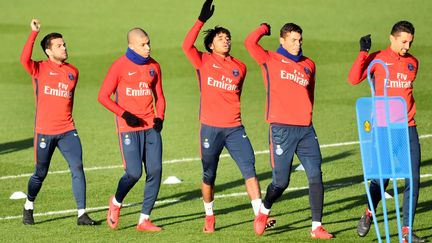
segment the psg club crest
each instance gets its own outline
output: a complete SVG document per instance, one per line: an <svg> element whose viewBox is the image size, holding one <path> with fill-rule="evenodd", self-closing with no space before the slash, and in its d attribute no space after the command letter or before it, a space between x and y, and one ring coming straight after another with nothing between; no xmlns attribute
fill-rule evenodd
<svg viewBox="0 0 432 243"><path fill-rule="evenodd" d="M307 75L310 75L311 71L306 67L304 67L304 70Z"/></svg>
<svg viewBox="0 0 432 243"><path fill-rule="evenodd" d="M74 79L74 78L73 74L69 73L68 72L68 76L71 81L75 80Z"/></svg>
<svg viewBox="0 0 432 243"><path fill-rule="evenodd" d="M369 133L371 130L371 123L370 122L366 120L363 125L364 129L365 132Z"/></svg>
<svg viewBox="0 0 432 243"><path fill-rule="evenodd" d="M408 68L410 71L414 71L414 65L410 63L408 64Z"/></svg>
<svg viewBox="0 0 432 243"><path fill-rule="evenodd" d="M154 77L155 75L155 70L154 69L150 69L149 73L151 77Z"/></svg>
<svg viewBox="0 0 432 243"><path fill-rule="evenodd" d="M239 75L239 70L235 69L234 68L233 73L234 77L238 77Z"/></svg>

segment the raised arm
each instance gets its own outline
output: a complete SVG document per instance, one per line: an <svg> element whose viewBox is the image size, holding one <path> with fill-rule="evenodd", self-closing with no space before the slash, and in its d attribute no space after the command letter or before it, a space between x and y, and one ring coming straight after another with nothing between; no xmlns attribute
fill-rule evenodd
<svg viewBox="0 0 432 243"><path fill-rule="evenodd" d="M196 69L198 69L201 64L202 60L202 52L198 51L194 44L199 33L199 32L204 24L204 23L199 20L197 20L194 25L190 30L187 35L182 46L183 51L194 67Z"/></svg>
<svg viewBox="0 0 432 243"><path fill-rule="evenodd" d="M269 24L263 23L258 28L248 35L245 41L245 46L249 53L255 61L261 64L265 63L269 57L267 51L262 48L258 43L261 38L265 35L270 35L271 33L271 29Z"/></svg>
<svg viewBox="0 0 432 243"><path fill-rule="evenodd" d="M31 32L26 42L21 55L20 57L20 61L23 66L27 72L31 75L34 75L37 71L37 62L36 62L31 59L34 43L37 36L40 30L40 21L37 19L32 19L30 24L31 28Z"/></svg>
<svg viewBox="0 0 432 243"><path fill-rule="evenodd" d="M202 52L199 52L197 48L194 45L198 35L205 22L212 16L215 8L212 4L212 0L206 0L203 5L199 16L193 27L189 31L186 37L182 46L183 51L194 67L194 68L198 69L201 64L202 60Z"/></svg>
<svg viewBox="0 0 432 243"><path fill-rule="evenodd" d="M368 51L370 50L371 45L371 41L370 34L360 38L360 52L357 57L349 72L348 79L349 83L354 84L354 85L359 83L363 81L367 76L367 70L369 63L373 60L375 55L368 55Z"/></svg>

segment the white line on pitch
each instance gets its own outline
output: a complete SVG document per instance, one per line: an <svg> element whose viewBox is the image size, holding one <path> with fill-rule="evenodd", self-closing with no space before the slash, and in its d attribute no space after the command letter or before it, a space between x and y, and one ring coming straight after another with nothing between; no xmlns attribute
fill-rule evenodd
<svg viewBox="0 0 432 243"><path fill-rule="evenodd" d="M348 146L352 145L359 144L359 141L349 141L351 142L347 142L328 144L320 145L320 148L326 148L335 147ZM185 158L169 160L163 161L163 164L169 164L185 162L199 161L201 159L198 157L194 157L190 158ZM100 170L111 169L122 168L122 165L112 165L110 166L101 166L86 168L83 170L88 171ZM29 177L33 174L31 173L27 173L25 174L2 176L1 175L0 180L13 179L25 177ZM61 170L59 171L50 171L47 173L52 174L63 174L71 172L68 170ZM255 151L256 155L269 153L269 150L263 150L261 151ZM432 137L432 134L427 134L419 136L420 139L428 138ZM231 156L228 154L222 154L221 153L220 158L225 158Z"/></svg>
<svg viewBox="0 0 432 243"><path fill-rule="evenodd" d="M37 217L55 215L70 214L75 213L78 211L75 209L66 209L68 210L52 211L44 213L36 213L32 216ZM247 192L238 192L240 193L221 194L217 194L216 193L215 198L225 198L236 197L247 196ZM157 205L161 205L169 203L175 203L183 201L180 199L165 199L167 200L157 201L154 203ZM103 210L109 209L108 208L108 206L99 206L101 207L87 208L88 213L89 212ZM22 215L18 215L16 216L12 216L0 217L0 221L5 220L14 219L18 219L22 218ZM138 202L134 203L125 204L121 207L125 208L142 205L142 202ZM308 189L308 187L296 187L292 188L288 188L286 191L292 191ZM352 184L352 183L343 184L341 183L328 187L340 187ZM201 200L201 198L197 198L193 200ZM266 191L262 191L263 194Z"/></svg>
<svg viewBox="0 0 432 243"><path fill-rule="evenodd" d="M68 214L75 213L78 211L75 209L67 209L69 210L53 211L42 213L37 213L33 215L36 217L53 215ZM221 194L216 194L214 198L225 198L234 197L247 196L247 192L237 192L239 193ZM361 182L356 183L352 182L346 183L339 183L328 185L324 186L330 188L338 187L342 187L360 183L363 183ZM173 198L175 199L168 199L160 201L155 202L156 205L163 204L180 202L183 200ZM99 206L101 207L87 208L88 213L89 212L103 210L108 209L108 206ZM22 218L22 215L18 215L16 216L12 216L0 217L0 221L4 220L13 219L17 219ZM308 185L303 187L299 187L287 188L286 191L292 191L303 190L308 189ZM135 203L125 204L124 203L123 208L136 206L143 204L140 202ZM432 174L424 174L420 176L423 178L426 177L432 177ZM263 195L267 191L262 190ZM202 198L197 198L193 200L201 199Z"/></svg>

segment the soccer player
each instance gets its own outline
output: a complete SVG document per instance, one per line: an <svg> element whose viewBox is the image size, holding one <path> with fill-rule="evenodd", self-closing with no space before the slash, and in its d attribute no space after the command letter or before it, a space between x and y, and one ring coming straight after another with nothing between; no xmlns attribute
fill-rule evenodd
<svg viewBox="0 0 432 243"><path fill-rule="evenodd" d="M371 39L369 34L360 38L360 52L349 73L348 79L350 83L355 85L361 83L367 76L367 69L370 63L376 59L380 59L386 63L389 71L389 79L386 87L388 96L399 96L403 97L407 105L408 129L409 133L413 188L410 188L409 180L405 179L405 185L403 205L403 225L402 232L404 241L408 241L409 229L409 190L413 191L412 219L414 219L419 194L420 174L420 163L421 159L419 139L414 118L416 111L416 107L413 95L413 83L416 77L419 63L417 59L408 52L413 42L415 29L413 25L407 21L399 21L393 26L389 37L390 41L390 45L387 49L368 54L371 47ZM384 80L386 76L385 70L374 65L371 70L371 74L374 78L374 83L375 91L377 96L383 96ZM372 213L368 204L368 207L358 223L357 231L358 235L362 237L366 236L370 229ZM370 182L370 192L374 209L376 209L381 199L380 182L377 178ZM412 242L426 242L427 240L412 233ZM384 190L388 185L389 179L384 179Z"/></svg>
<svg viewBox="0 0 432 243"><path fill-rule="evenodd" d="M201 158L203 170L202 191L205 213L205 223L202 232L213 233L215 229L214 202L214 189L219 157L224 147L226 147L239 168L245 181L247 192L250 198L254 213L257 215L261 203L261 193L254 165L255 161L254 152L241 121L240 102L242 87L246 73L246 66L239 60L230 55L231 45L231 36L229 30L219 26L205 31L204 44L205 48L208 52L204 53L199 51L193 44L205 22L213 15L214 7L211 0L205 0L200 15L194 25L188 33L182 47L184 52L196 70L201 94L200 103L200 120L201 124L200 139ZM273 218L267 223L270 228L275 222Z"/></svg>
<svg viewBox="0 0 432 243"><path fill-rule="evenodd" d="M23 214L23 223L27 225L34 225L33 213L35 200L47 175L52 156L56 147L58 148L68 163L72 176L72 189L77 204L78 212L77 225L95 225L100 223L93 220L86 214L86 184L85 175L83 169L81 142L74 124L72 116L74 93L78 78L78 70L73 66L66 62L68 55L66 45L60 33L51 33L47 35L42 39L41 44L42 49L47 56L49 60L39 61L35 61L31 59L34 43L37 36L40 30L40 21L37 19L32 19L30 24L31 28L31 32L24 47L20 60L25 69L32 77L35 96L36 110L34 145L35 171L28 183L28 192L27 199L24 205Z"/></svg>
<svg viewBox="0 0 432 243"><path fill-rule="evenodd" d="M270 155L273 176L271 184L267 187L267 191L258 215L254 222L255 231L259 236L264 233L265 225L273 203L281 196L289 184L293 157L294 153L296 153L306 172L309 183L309 200L312 213L312 229L310 233L312 238L328 239L334 236L327 232L321 224L324 197L321 166L322 158L317 137L312 122L312 114L314 99L315 75L315 65L313 61L302 54L302 28L294 23L287 23L280 29L280 45L276 52L265 50L257 43L265 35L270 35L271 31L269 24L262 24L245 39L245 45L250 54L262 68L267 95L266 104L266 119L269 124L269 133Z"/></svg>
<svg viewBox="0 0 432 243"><path fill-rule="evenodd" d="M107 223L111 229L116 229L119 223L120 211L123 201L127 194L141 177L143 163L146 173L146 179L143 202L140 217L136 229L140 231L161 231L162 229L151 222L150 215L153 208L160 188L162 169L162 145L161 132L163 125L165 110L165 100L162 88L162 75L160 65L150 55L150 39L147 33L141 28L133 28L127 33L128 48L125 54L116 60L110 68L99 91L98 101L114 114L125 174L120 179L115 195L110 197L107 218ZM115 97L114 101L110 98L113 93Z"/></svg>

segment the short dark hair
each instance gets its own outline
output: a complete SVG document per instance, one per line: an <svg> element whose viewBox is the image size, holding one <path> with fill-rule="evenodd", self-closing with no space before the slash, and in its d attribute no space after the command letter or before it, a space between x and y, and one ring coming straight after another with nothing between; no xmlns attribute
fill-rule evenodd
<svg viewBox="0 0 432 243"><path fill-rule="evenodd" d="M226 34L231 40L231 35L229 30L225 28L217 26L214 27L216 28L206 30L204 31L203 32L205 36L204 37L204 45L207 51L211 53L212 53L212 50L210 48L211 45L215 36L221 33Z"/></svg>
<svg viewBox="0 0 432 243"><path fill-rule="evenodd" d="M287 23L281 28L280 33L280 37L284 38L286 34L290 32L296 32L300 34L302 34L302 30L301 27L296 24L292 23Z"/></svg>
<svg viewBox="0 0 432 243"><path fill-rule="evenodd" d="M62 35L59 33L54 32L49 34L48 34L42 39L40 44L41 44L42 49L44 53L48 56L45 50L48 49L50 49L52 44L51 41L51 40L59 38L62 38Z"/></svg>
<svg viewBox="0 0 432 243"><path fill-rule="evenodd" d="M403 20L398 22L392 27L391 34L392 35L394 36L401 32L405 32L414 35L415 31L413 24L407 21Z"/></svg>
<svg viewBox="0 0 432 243"><path fill-rule="evenodd" d="M135 28L130 29L127 34L127 42L130 43L130 37L131 33L136 32L140 32L146 36L149 37L148 33L143 29L139 27L135 27Z"/></svg>

